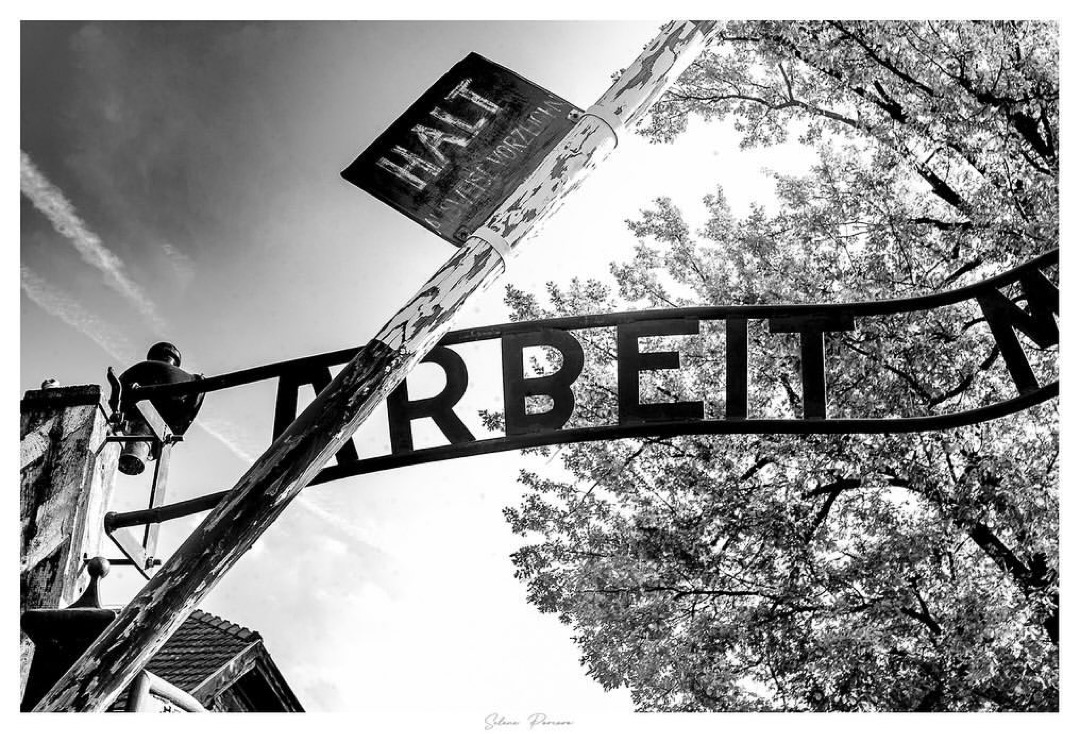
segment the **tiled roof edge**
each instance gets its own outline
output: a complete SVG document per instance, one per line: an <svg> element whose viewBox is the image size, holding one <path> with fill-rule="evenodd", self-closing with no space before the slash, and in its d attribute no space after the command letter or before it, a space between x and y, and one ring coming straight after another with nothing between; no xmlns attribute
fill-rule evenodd
<svg viewBox="0 0 1080 734"><path fill-rule="evenodd" d="M243 641L247 641L262 640L261 635L257 632L244 627L202 610L196 609L191 613L190 617L205 624L216 628L234 636Z"/></svg>

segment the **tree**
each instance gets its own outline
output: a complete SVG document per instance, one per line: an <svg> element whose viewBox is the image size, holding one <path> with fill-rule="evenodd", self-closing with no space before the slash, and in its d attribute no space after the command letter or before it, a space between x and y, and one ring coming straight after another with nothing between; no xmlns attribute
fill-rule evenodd
<svg viewBox="0 0 1080 734"><path fill-rule="evenodd" d="M505 513L513 529L528 541L512 558L532 603L572 626L588 673L607 688L629 686L637 708L648 710L1056 710L1058 693L1058 412L1052 401L1012 417L955 430L905 435L680 437L565 446L558 449L564 472L521 472L526 499ZM618 289L595 280L548 286L547 300L508 287L507 302L516 320L640 308L729 303L850 302L928 293L979 280L1058 245L1058 135L1057 28L1051 23L780 22L729 22L712 48L659 104L644 134L659 143L675 139L691 117L733 122L745 145L771 145L795 133L818 150L819 161L808 176L776 175L777 207L735 218L720 191L705 198L709 221L693 233L671 201L659 200L628 225L640 241L632 261L611 267ZM875 320L828 338L831 416L875 414L883 402L915 415L974 407L1014 389L979 309L960 306ZM799 416L799 354L794 337L750 334L751 413L762 416ZM698 399L723 383L723 332L704 330L677 345L689 370L661 370L642 390L642 402ZM615 423L614 332L579 331L586 356L571 424ZM1024 344L1039 376L1056 375L1057 349Z"/></svg>

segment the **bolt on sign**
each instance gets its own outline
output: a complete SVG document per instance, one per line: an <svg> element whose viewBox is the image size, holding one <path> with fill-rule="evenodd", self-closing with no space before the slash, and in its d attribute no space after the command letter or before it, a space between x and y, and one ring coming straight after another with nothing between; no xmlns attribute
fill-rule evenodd
<svg viewBox="0 0 1080 734"><path fill-rule="evenodd" d="M491 215L544 156L566 135L582 112L574 105L476 53L471 53L436 82L419 99L341 173L343 178L383 201L458 247Z"/></svg>

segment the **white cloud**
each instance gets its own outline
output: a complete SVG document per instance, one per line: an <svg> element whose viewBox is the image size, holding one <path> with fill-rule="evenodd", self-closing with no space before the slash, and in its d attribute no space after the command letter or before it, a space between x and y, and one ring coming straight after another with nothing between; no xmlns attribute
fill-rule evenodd
<svg viewBox="0 0 1080 734"><path fill-rule="evenodd" d="M165 331L165 323L158 313L155 305L143 291L126 273L121 259L104 245L96 234L88 229L62 191L51 183L39 170L25 151L21 151L20 186L23 194L50 222L56 231L70 241L85 261L103 273L107 284L132 304L151 326L160 332Z"/></svg>

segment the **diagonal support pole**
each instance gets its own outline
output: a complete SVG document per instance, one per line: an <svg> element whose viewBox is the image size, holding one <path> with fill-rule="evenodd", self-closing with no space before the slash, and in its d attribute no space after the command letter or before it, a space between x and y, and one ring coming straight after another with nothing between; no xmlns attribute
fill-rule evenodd
<svg viewBox="0 0 1080 734"><path fill-rule="evenodd" d="M444 335L469 295L490 285L505 270L504 251L512 253L615 146L617 131L637 123L661 94L702 51L715 28L715 22L669 22L620 77L480 229L485 237L472 236L286 429L92 645L35 707L35 711L103 711L184 621L188 615L348 439L373 410ZM497 250L490 240L502 238Z"/></svg>

